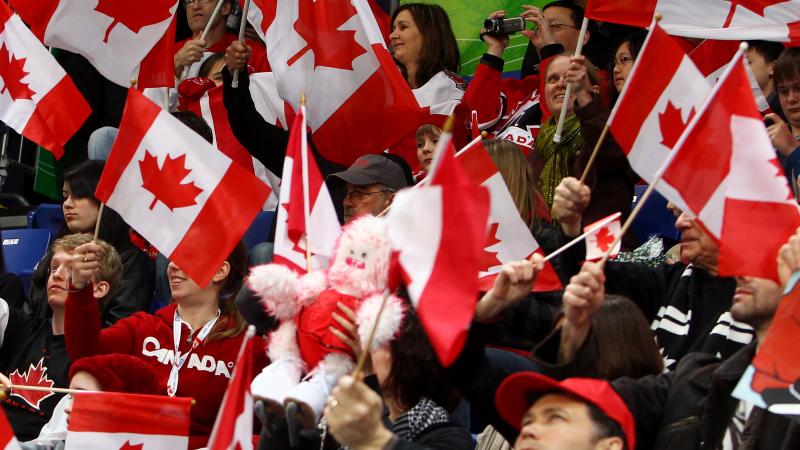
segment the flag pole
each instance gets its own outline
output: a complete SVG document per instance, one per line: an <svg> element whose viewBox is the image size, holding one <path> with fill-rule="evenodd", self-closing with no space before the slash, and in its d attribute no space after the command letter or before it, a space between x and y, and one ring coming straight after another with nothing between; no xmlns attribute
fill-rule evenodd
<svg viewBox="0 0 800 450"><path fill-rule="evenodd" d="M242 9L242 15L238 37L240 42L244 43L244 38L247 21L247 17L250 3L250 0L245 0L244 5ZM235 69L231 86L235 89L238 88L239 82L239 69Z"/></svg>
<svg viewBox="0 0 800 450"><path fill-rule="evenodd" d="M565 94L556 130L553 138L554 142L559 143L561 142L562 133L568 107L567 106L573 90L573 83L568 83L566 87ZM582 53L583 41L584 41L588 26L588 19L584 16L581 26L575 51L574 56L580 56Z"/></svg>
<svg viewBox="0 0 800 450"><path fill-rule="evenodd" d="M380 307L375 317L375 320L372 326L366 342L362 347L362 350L360 354L355 368L351 376L357 380L361 380L363 369L366 363L366 359L369 355L369 350L371 347L383 312L387 303L389 295L388 288L384 292Z"/></svg>
<svg viewBox="0 0 800 450"><path fill-rule="evenodd" d="M583 185L594 162L601 146L605 139L609 129L608 123L606 123L603 128L597 142L580 178L579 183Z"/></svg>
<svg viewBox="0 0 800 450"><path fill-rule="evenodd" d="M105 203L101 201L98 214L95 226L93 238L93 242L96 242L98 240L98 236L102 217L105 205Z"/></svg>
<svg viewBox="0 0 800 450"><path fill-rule="evenodd" d="M212 25L216 20L220 13L222 5L225 1L218 1L207 24L200 37L201 40L205 40L209 32ZM187 65L189 66L184 67L180 80L184 80L188 75L191 65Z"/></svg>
<svg viewBox="0 0 800 450"><path fill-rule="evenodd" d="M303 187L303 207L305 230L306 271L309 272L312 270L311 249L311 244L309 236L310 220L310 197L309 193L310 189L309 185L308 160L308 149L306 125L306 98L303 92L300 100L302 117L303 117L301 136L301 167Z"/></svg>

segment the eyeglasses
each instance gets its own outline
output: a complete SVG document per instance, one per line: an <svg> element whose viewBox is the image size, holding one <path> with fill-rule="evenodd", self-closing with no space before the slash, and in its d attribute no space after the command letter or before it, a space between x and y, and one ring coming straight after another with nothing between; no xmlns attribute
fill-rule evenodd
<svg viewBox="0 0 800 450"><path fill-rule="evenodd" d="M628 64L633 62L634 58L628 55L624 55L622 56L614 59L614 65L619 66L627 65Z"/></svg>
<svg viewBox="0 0 800 450"><path fill-rule="evenodd" d="M359 202L365 199L367 196L379 193L392 192L392 190L388 189L381 190L368 192L358 190L346 191L345 195L345 199L349 198L355 201Z"/></svg>
<svg viewBox="0 0 800 450"><path fill-rule="evenodd" d="M553 22L554 23L549 23L549 28L550 28L554 31L559 31L568 28L578 29L579 28L573 25L572 25Z"/></svg>
<svg viewBox="0 0 800 450"><path fill-rule="evenodd" d="M195 3L204 4L206 4L217 1L215 0L183 0L184 5L188 7L193 5Z"/></svg>

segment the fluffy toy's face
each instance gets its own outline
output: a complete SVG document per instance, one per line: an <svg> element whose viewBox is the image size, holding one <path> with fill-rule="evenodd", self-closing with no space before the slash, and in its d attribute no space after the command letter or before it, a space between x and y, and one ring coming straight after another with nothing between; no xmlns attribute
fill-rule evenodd
<svg viewBox="0 0 800 450"><path fill-rule="evenodd" d="M344 228L339 240L333 262L328 272L329 281L332 287L349 292L353 296L381 290L385 287L389 257L391 250L390 244L386 235L386 229L382 220L371 216L364 216L356 220Z"/></svg>

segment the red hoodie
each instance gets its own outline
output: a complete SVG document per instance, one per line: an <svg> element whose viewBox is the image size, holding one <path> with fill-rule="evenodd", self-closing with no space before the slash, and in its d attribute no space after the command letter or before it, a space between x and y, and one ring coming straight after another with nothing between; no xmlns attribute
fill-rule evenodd
<svg viewBox="0 0 800 450"><path fill-rule="evenodd" d="M92 295L92 290L90 286L78 291L69 293L66 304L65 325L65 336L68 354L73 362L84 356L114 353L137 355L153 365L166 394L171 365L175 357L172 326L176 304L171 304L151 314L140 312L120 320L110 327L101 330L100 316L97 301ZM204 447L209 437L237 358L245 332L234 337L209 341L205 340L194 349L179 372L177 396L192 397L197 402L191 409L190 448ZM184 353L190 349L192 338L199 330L191 334L188 326L184 323L181 327L179 352ZM251 379L267 365L265 347L261 344L254 355L254 372ZM220 317L218 326L228 326L227 319Z"/></svg>

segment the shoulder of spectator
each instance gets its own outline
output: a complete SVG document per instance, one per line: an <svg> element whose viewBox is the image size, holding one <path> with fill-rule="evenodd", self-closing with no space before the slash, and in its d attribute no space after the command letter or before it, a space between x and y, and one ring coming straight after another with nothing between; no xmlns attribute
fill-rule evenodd
<svg viewBox="0 0 800 450"><path fill-rule="evenodd" d="M575 106L574 110L576 115L582 122L587 119L593 119L601 115L607 116L608 110L603 104L599 94L592 94L592 100L584 106Z"/></svg>

